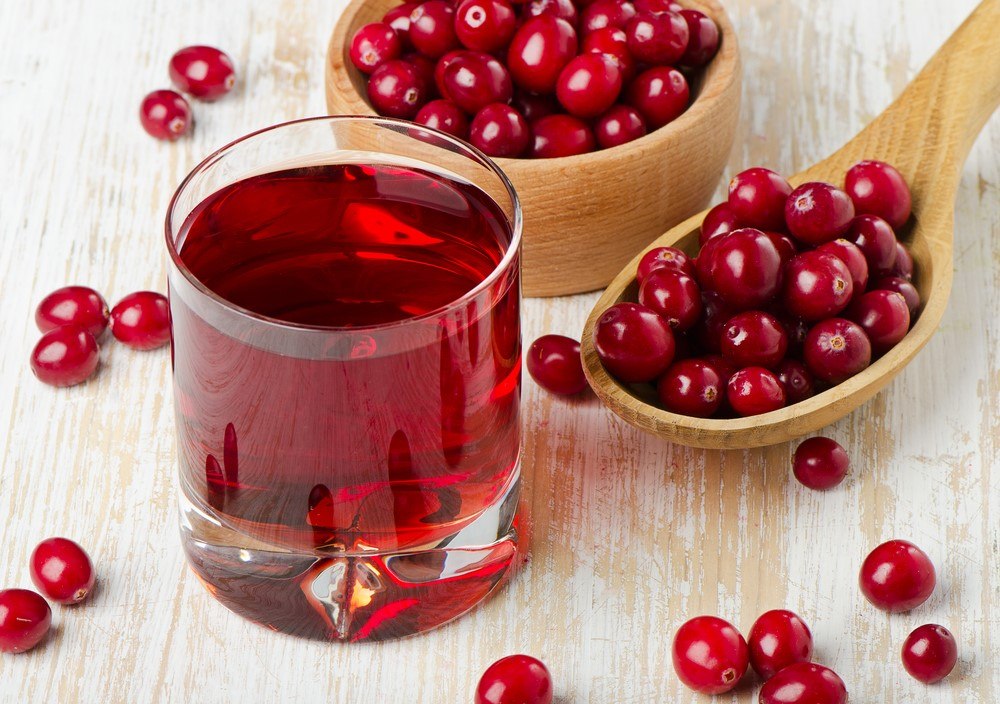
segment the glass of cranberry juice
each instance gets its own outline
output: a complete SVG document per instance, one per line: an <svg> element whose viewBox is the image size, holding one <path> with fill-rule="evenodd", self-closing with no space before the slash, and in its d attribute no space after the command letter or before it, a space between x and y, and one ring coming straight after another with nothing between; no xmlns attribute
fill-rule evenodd
<svg viewBox="0 0 1000 704"><path fill-rule="evenodd" d="M191 566L209 590L227 607L272 629L317 639L364 640L393 638L425 631L464 613L495 589L516 563L520 441L520 208L515 192L501 171L485 155L443 134L397 120L328 116L283 124L246 136L210 156L183 181L170 206L166 224L183 545Z"/></svg>

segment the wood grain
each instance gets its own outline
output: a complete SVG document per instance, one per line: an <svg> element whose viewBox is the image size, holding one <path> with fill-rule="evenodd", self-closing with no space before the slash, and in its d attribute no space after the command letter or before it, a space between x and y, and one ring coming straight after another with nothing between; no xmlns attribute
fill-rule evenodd
<svg viewBox="0 0 1000 704"><path fill-rule="evenodd" d="M753 451L700 451L672 445L633 429L590 398L562 401L525 382L526 498L533 526L531 562L497 599L441 631L403 642L357 647L296 641L244 622L216 604L183 566L175 519L173 417L167 352L140 354L106 343L102 374L83 387L57 392L34 381L25 362L36 337L30 310L45 293L68 282L91 283L115 298L135 289L164 287L163 217L170 193L186 172L215 147L264 124L325 112L323 76L326 41L344 2L324 0L256 0L203 3L41 0L0 3L0 323L0 513L0 586L29 586L26 559L36 541L56 533L79 539L99 565L101 588L81 609L55 609L56 632L43 647L24 656L0 656L0 702L335 702L408 701L430 704L467 703L480 671L496 657L523 650L545 658L554 673L559 704L698 704L707 700L683 689L670 671L669 637L682 619L698 613L718 613L746 629L764 608L791 607L811 623L819 659L843 674L856 704L992 704L1000 691L1000 491L995 467L1000 466L1000 248L1000 121L993 118L966 162L956 200L954 289L939 332L891 386L828 431L851 452L853 474L843 486L825 495L801 490L789 477L787 445ZM740 36L745 66L743 112L726 175L756 163L792 173L830 153L889 104L975 5L974 0L815 0L733 0L725 5ZM176 48L196 41L229 49L241 70L237 95L212 105L194 105L198 124L192 138L170 146L154 143L139 128L135 113L143 93L166 85L166 60ZM868 607L854 585L864 552L891 536L912 539L928 551L938 567L940 585L930 601L914 613L889 617ZM962 652L958 672L934 688L913 682L900 667L897 652L909 630L925 622L941 622L956 632ZM597 295L526 301L525 340L550 331L577 335ZM753 682L720 702L753 702Z"/></svg>

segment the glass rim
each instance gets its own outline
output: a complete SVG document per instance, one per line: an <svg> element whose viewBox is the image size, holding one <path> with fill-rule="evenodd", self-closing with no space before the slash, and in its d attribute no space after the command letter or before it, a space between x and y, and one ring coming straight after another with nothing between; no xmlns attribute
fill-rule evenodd
<svg viewBox="0 0 1000 704"><path fill-rule="evenodd" d="M278 123L250 132L214 150L191 170L176 188L168 204L165 223L165 240L172 265L197 292L231 312L264 324L297 331L331 332L382 331L444 316L465 305L495 284L519 255L523 226L520 200L508 177L490 157L472 145L442 131L405 120L378 116L354 115L327 115L302 118ZM456 148L457 152L471 158L498 177L511 200L513 211L511 226L511 239L503 256L491 272L474 287L456 299L423 314L390 322L359 326L313 325L292 322L261 314L233 303L208 287L190 270L182 259L176 245L173 229L174 221L174 210L178 200L195 176L207 170L227 151L258 136L287 127L308 123L336 123L341 122L366 122L391 128L415 129L429 133Z"/></svg>

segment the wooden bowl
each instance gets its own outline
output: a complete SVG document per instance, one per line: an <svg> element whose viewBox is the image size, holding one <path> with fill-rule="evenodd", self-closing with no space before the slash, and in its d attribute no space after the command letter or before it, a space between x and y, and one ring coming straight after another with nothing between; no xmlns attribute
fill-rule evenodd
<svg viewBox="0 0 1000 704"><path fill-rule="evenodd" d="M526 296L555 296L590 291L606 286L635 253L672 226L707 206L723 171L734 140L738 119L741 82L741 64L736 36L728 18L717 0L699 0L688 3L713 18L721 29L721 49L692 89L694 101L686 112L670 124L628 144L583 155L551 159L496 159L517 190L524 211L523 260L523 289ZM364 24L378 20L400 0L352 0L335 27L328 48L326 71L327 106L331 114L375 114L365 96L365 77L350 63L347 52L353 33Z"/></svg>

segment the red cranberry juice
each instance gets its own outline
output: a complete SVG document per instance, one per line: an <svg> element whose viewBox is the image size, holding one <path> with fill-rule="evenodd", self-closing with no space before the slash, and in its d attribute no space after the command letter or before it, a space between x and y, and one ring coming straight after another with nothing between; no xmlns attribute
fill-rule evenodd
<svg viewBox="0 0 1000 704"><path fill-rule="evenodd" d="M520 335L517 267L480 287L502 260L512 237L505 215L487 195L468 183L428 172L388 166L326 165L270 173L239 181L215 193L190 214L178 238L179 255L196 280L244 314L172 287L174 371L182 486L190 501L224 525L267 544L300 551L391 550L428 545L463 528L506 493L516 472L519 450ZM440 311L478 287L460 306Z"/></svg>

